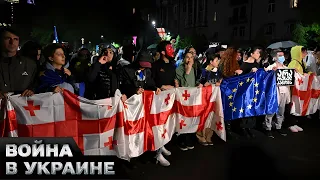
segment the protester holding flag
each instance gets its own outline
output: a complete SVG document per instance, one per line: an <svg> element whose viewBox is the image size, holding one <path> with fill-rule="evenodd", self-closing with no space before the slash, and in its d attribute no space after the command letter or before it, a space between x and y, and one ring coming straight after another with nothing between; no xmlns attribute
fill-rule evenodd
<svg viewBox="0 0 320 180"><path fill-rule="evenodd" d="M214 86L220 86L222 79L221 73L218 70L218 68L220 60L220 56L217 54L212 54L208 55L205 65L206 68L203 69L200 78L200 83L205 87L213 85ZM213 135L213 130L210 128L205 128L204 130L196 133L199 143L205 146L208 145L213 145L212 139L211 139Z"/></svg>
<svg viewBox="0 0 320 180"><path fill-rule="evenodd" d="M237 53L235 49L231 47L227 48L228 49L224 51L224 50L220 48L217 49L219 54L221 58L221 62L219 64L219 68L218 68L221 73L222 78L229 78L237 74L241 74L242 72L242 70L240 70L240 67L237 60ZM233 131L232 130L232 124L230 120L226 120L225 123L226 124L227 138L230 139L234 138L237 139L237 137Z"/></svg>
<svg viewBox="0 0 320 180"><path fill-rule="evenodd" d="M141 94L146 90L156 91L157 93L161 92L160 88L157 88L153 79L152 78L152 74L151 70L152 64L152 56L146 51L142 51L137 55L137 60L133 63L123 68L120 74L120 88L121 92L125 94L128 98L136 94Z"/></svg>
<svg viewBox="0 0 320 180"><path fill-rule="evenodd" d="M202 84L198 83L197 84L196 74L196 70L194 67L194 59L195 57L193 53L185 51L188 52L185 54L184 61L176 70L176 86L181 87L194 87L199 86L197 87L202 87ZM178 135L178 145L180 149L184 151L194 149L194 143L192 139L193 139L194 133L189 133L191 134L182 134Z"/></svg>
<svg viewBox="0 0 320 180"><path fill-rule="evenodd" d="M62 67L66 63L64 51L61 45L57 44L54 43L49 45L44 48L43 53L46 60L45 69L44 71L40 72L40 86L38 89L39 92L53 92L58 93L60 92L64 89L68 90L74 94L73 80L72 76L71 71L66 68Z"/></svg>
<svg viewBox="0 0 320 180"><path fill-rule="evenodd" d="M307 55L307 49L302 46L296 46L291 48L291 61L288 66L288 68L291 68L297 70L295 71L301 74L305 74L308 73L307 67L305 62L303 60Z"/></svg>
<svg viewBox="0 0 320 180"><path fill-rule="evenodd" d="M297 73L299 73L303 75L308 75L306 74L311 73L313 72L308 72L306 65L306 64L303 60L307 55L307 49L302 46L296 46L291 48L291 57L292 59L288 66L288 68L295 69ZM290 124L289 128L291 131L292 132L299 132L304 130L296 124L300 123L299 122L299 119L301 119L304 117L299 117L296 116L292 117L289 123Z"/></svg>
<svg viewBox="0 0 320 180"><path fill-rule="evenodd" d="M259 67L259 63L257 63L257 61L260 57L261 48L257 47L254 48L249 50L248 55L249 58L245 61L244 61L240 67L240 68L243 72L242 71L241 75L247 74L253 72L255 73L258 69ZM250 137L254 138L255 136L255 135L252 131L256 124L256 120L255 117L245 117L247 118L243 118L240 125L241 130L243 135L249 138Z"/></svg>
<svg viewBox="0 0 320 180"><path fill-rule="evenodd" d="M286 105L290 103L290 96L291 96L289 87L287 86L279 86L277 87L278 101L279 105L278 110L276 117L275 127L277 131L280 135L284 136L288 135L280 128L282 128L282 124L284 120L284 114ZM280 50L273 50L273 52L271 53L274 63L265 69L269 71L272 70L276 71L278 69L287 69L287 67L283 64L285 61L284 52ZM273 125L272 120L275 114L270 114L272 115L266 115L265 118L263 125L266 131L266 135L271 138L275 138L274 137L271 131Z"/></svg>
<svg viewBox="0 0 320 180"><path fill-rule="evenodd" d="M160 54L160 59L152 64L152 75L156 85L158 89L159 88L163 91L171 89L173 89L175 84L174 80L176 75L175 70L175 66L173 58L174 58L174 50L171 43L168 41L163 41L158 44L157 50ZM168 151L164 146L158 150L156 158L162 166L169 166L170 162L165 159L162 154L166 155L167 156L171 155L171 153L172 152Z"/></svg>
<svg viewBox="0 0 320 180"><path fill-rule="evenodd" d="M5 27L0 29L0 72L1 76L0 83L0 98L4 98L8 92L13 92L16 94L21 94L21 96L31 96L35 93L36 83L35 79L37 72L37 66L34 60L29 59L18 54L19 38L17 32L13 29Z"/></svg>

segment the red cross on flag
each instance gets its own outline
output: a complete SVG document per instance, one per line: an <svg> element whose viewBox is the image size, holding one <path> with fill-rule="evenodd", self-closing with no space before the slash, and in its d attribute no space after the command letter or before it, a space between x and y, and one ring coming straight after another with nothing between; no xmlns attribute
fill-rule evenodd
<svg viewBox="0 0 320 180"><path fill-rule="evenodd" d="M165 31L165 28L156 28L158 33L161 38L165 37L167 35Z"/></svg>
<svg viewBox="0 0 320 180"><path fill-rule="evenodd" d="M223 121L222 106L220 93L220 87L209 87L203 88L180 88L164 91L157 95L151 91L145 91L143 94L131 96L124 104L120 99L121 95L120 91L117 91L115 97L101 100L91 101L78 96L66 90L62 93L51 94L51 93L37 94L31 97L9 96L5 109L7 116L5 120L0 122L0 132L7 132L1 136L22 137L73 137L79 147L85 155L115 155L120 158L128 160L133 157L137 157L147 151L155 151L169 142L175 132L182 133L193 133L198 131L202 131L205 127L211 128L216 131L221 138L225 140L225 132Z"/></svg>
<svg viewBox="0 0 320 180"><path fill-rule="evenodd" d="M292 96L292 101L291 114L295 115L296 116L306 116L312 114L314 114L320 107L319 97L320 97L320 76L308 75L305 76L298 73L295 73L295 86L293 87Z"/></svg>

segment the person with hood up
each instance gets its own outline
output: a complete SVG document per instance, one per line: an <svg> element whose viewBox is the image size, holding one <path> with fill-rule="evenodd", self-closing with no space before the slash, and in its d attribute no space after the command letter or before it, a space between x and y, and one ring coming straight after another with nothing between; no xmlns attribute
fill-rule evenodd
<svg viewBox="0 0 320 180"><path fill-rule="evenodd" d="M152 56L146 51L142 51L137 55L137 60L133 63L123 68L120 74L120 88L121 92L125 94L128 98L136 94L141 94L146 90L156 91L157 94L161 92L161 90L160 89L156 87L155 83L152 77L151 67L152 63Z"/></svg>
<svg viewBox="0 0 320 180"><path fill-rule="evenodd" d="M303 60L308 54L307 49L302 46L295 46L291 48L291 61L288 66L288 68L293 69L297 70L295 71L303 75L306 75L311 73L313 72L308 72L306 64ZM305 117L298 117L296 116L291 118L293 119L291 120L289 130L290 128L291 132L299 132L303 131L303 129L297 125L300 119Z"/></svg>
<svg viewBox="0 0 320 180"><path fill-rule="evenodd" d="M157 88L152 76L151 67L152 69L152 56L148 51L142 50L144 51L140 51L135 61L129 65L128 65L123 68L122 69L120 73L120 91L126 95L126 97L130 98L132 96L137 94L138 95L142 94L145 90L154 91L158 94L161 92L160 88ZM131 161L129 162L125 162L128 168L136 168L135 164ZM148 159L152 155L153 157L154 152L145 152L144 157Z"/></svg>
<svg viewBox="0 0 320 180"><path fill-rule="evenodd" d="M44 49L43 53L46 60L45 69L44 71L40 72L40 85L38 89L38 92L52 92L57 93L61 92L65 89L70 91L70 92L74 93L73 80L71 73L68 69L63 67L64 66L66 62L63 47L58 44L51 44L47 46Z"/></svg>
<svg viewBox="0 0 320 180"><path fill-rule="evenodd" d="M306 64L303 60L308 54L307 49L302 46L293 46L291 50L291 61L288 66L288 68L294 69L299 73L303 75L303 74L307 74L308 72Z"/></svg>

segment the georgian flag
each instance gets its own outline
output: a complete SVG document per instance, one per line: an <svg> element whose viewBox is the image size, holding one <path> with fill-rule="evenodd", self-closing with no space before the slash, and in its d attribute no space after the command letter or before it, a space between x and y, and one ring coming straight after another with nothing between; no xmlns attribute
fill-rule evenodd
<svg viewBox="0 0 320 180"><path fill-rule="evenodd" d="M4 132L1 136L22 137L73 137L79 147L85 155L115 155L120 158L128 160L133 157L138 157L146 151L155 151L170 141L175 132L182 133L192 133L203 130L205 128L211 128L225 141L225 132L223 120L221 97L219 87L210 87L204 88L180 88L164 91L157 95L153 92L146 90L143 94L131 96L124 104L121 100L121 95L120 90L116 92L115 97L106 99L93 101L85 99L65 90L63 93L54 94L50 93L38 94L31 97L9 96L8 100L5 105L5 113L4 120L0 121L0 131Z"/></svg>
<svg viewBox="0 0 320 180"><path fill-rule="evenodd" d="M293 87L292 94L292 101L291 114L295 115L296 116L306 116L312 114L314 114L320 107L319 99L320 95L320 76L308 75L305 76L298 73L295 73L295 86Z"/></svg>

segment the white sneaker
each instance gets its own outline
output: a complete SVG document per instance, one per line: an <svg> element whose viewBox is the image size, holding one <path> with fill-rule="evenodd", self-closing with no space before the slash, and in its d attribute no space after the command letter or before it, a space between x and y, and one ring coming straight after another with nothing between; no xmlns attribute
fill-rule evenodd
<svg viewBox="0 0 320 180"><path fill-rule="evenodd" d="M304 131L303 130L302 128L296 125L294 127L300 132Z"/></svg>
<svg viewBox="0 0 320 180"><path fill-rule="evenodd" d="M161 149L161 152L166 156L170 156L171 154L172 153L163 146Z"/></svg>
<svg viewBox="0 0 320 180"><path fill-rule="evenodd" d="M158 163L163 166L168 167L166 166L170 166L170 162L164 158L162 154L160 153L158 157L157 158L157 163Z"/></svg>
<svg viewBox="0 0 320 180"><path fill-rule="evenodd" d="M294 126L290 126L289 129L291 132L295 133L299 132L297 128Z"/></svg>

